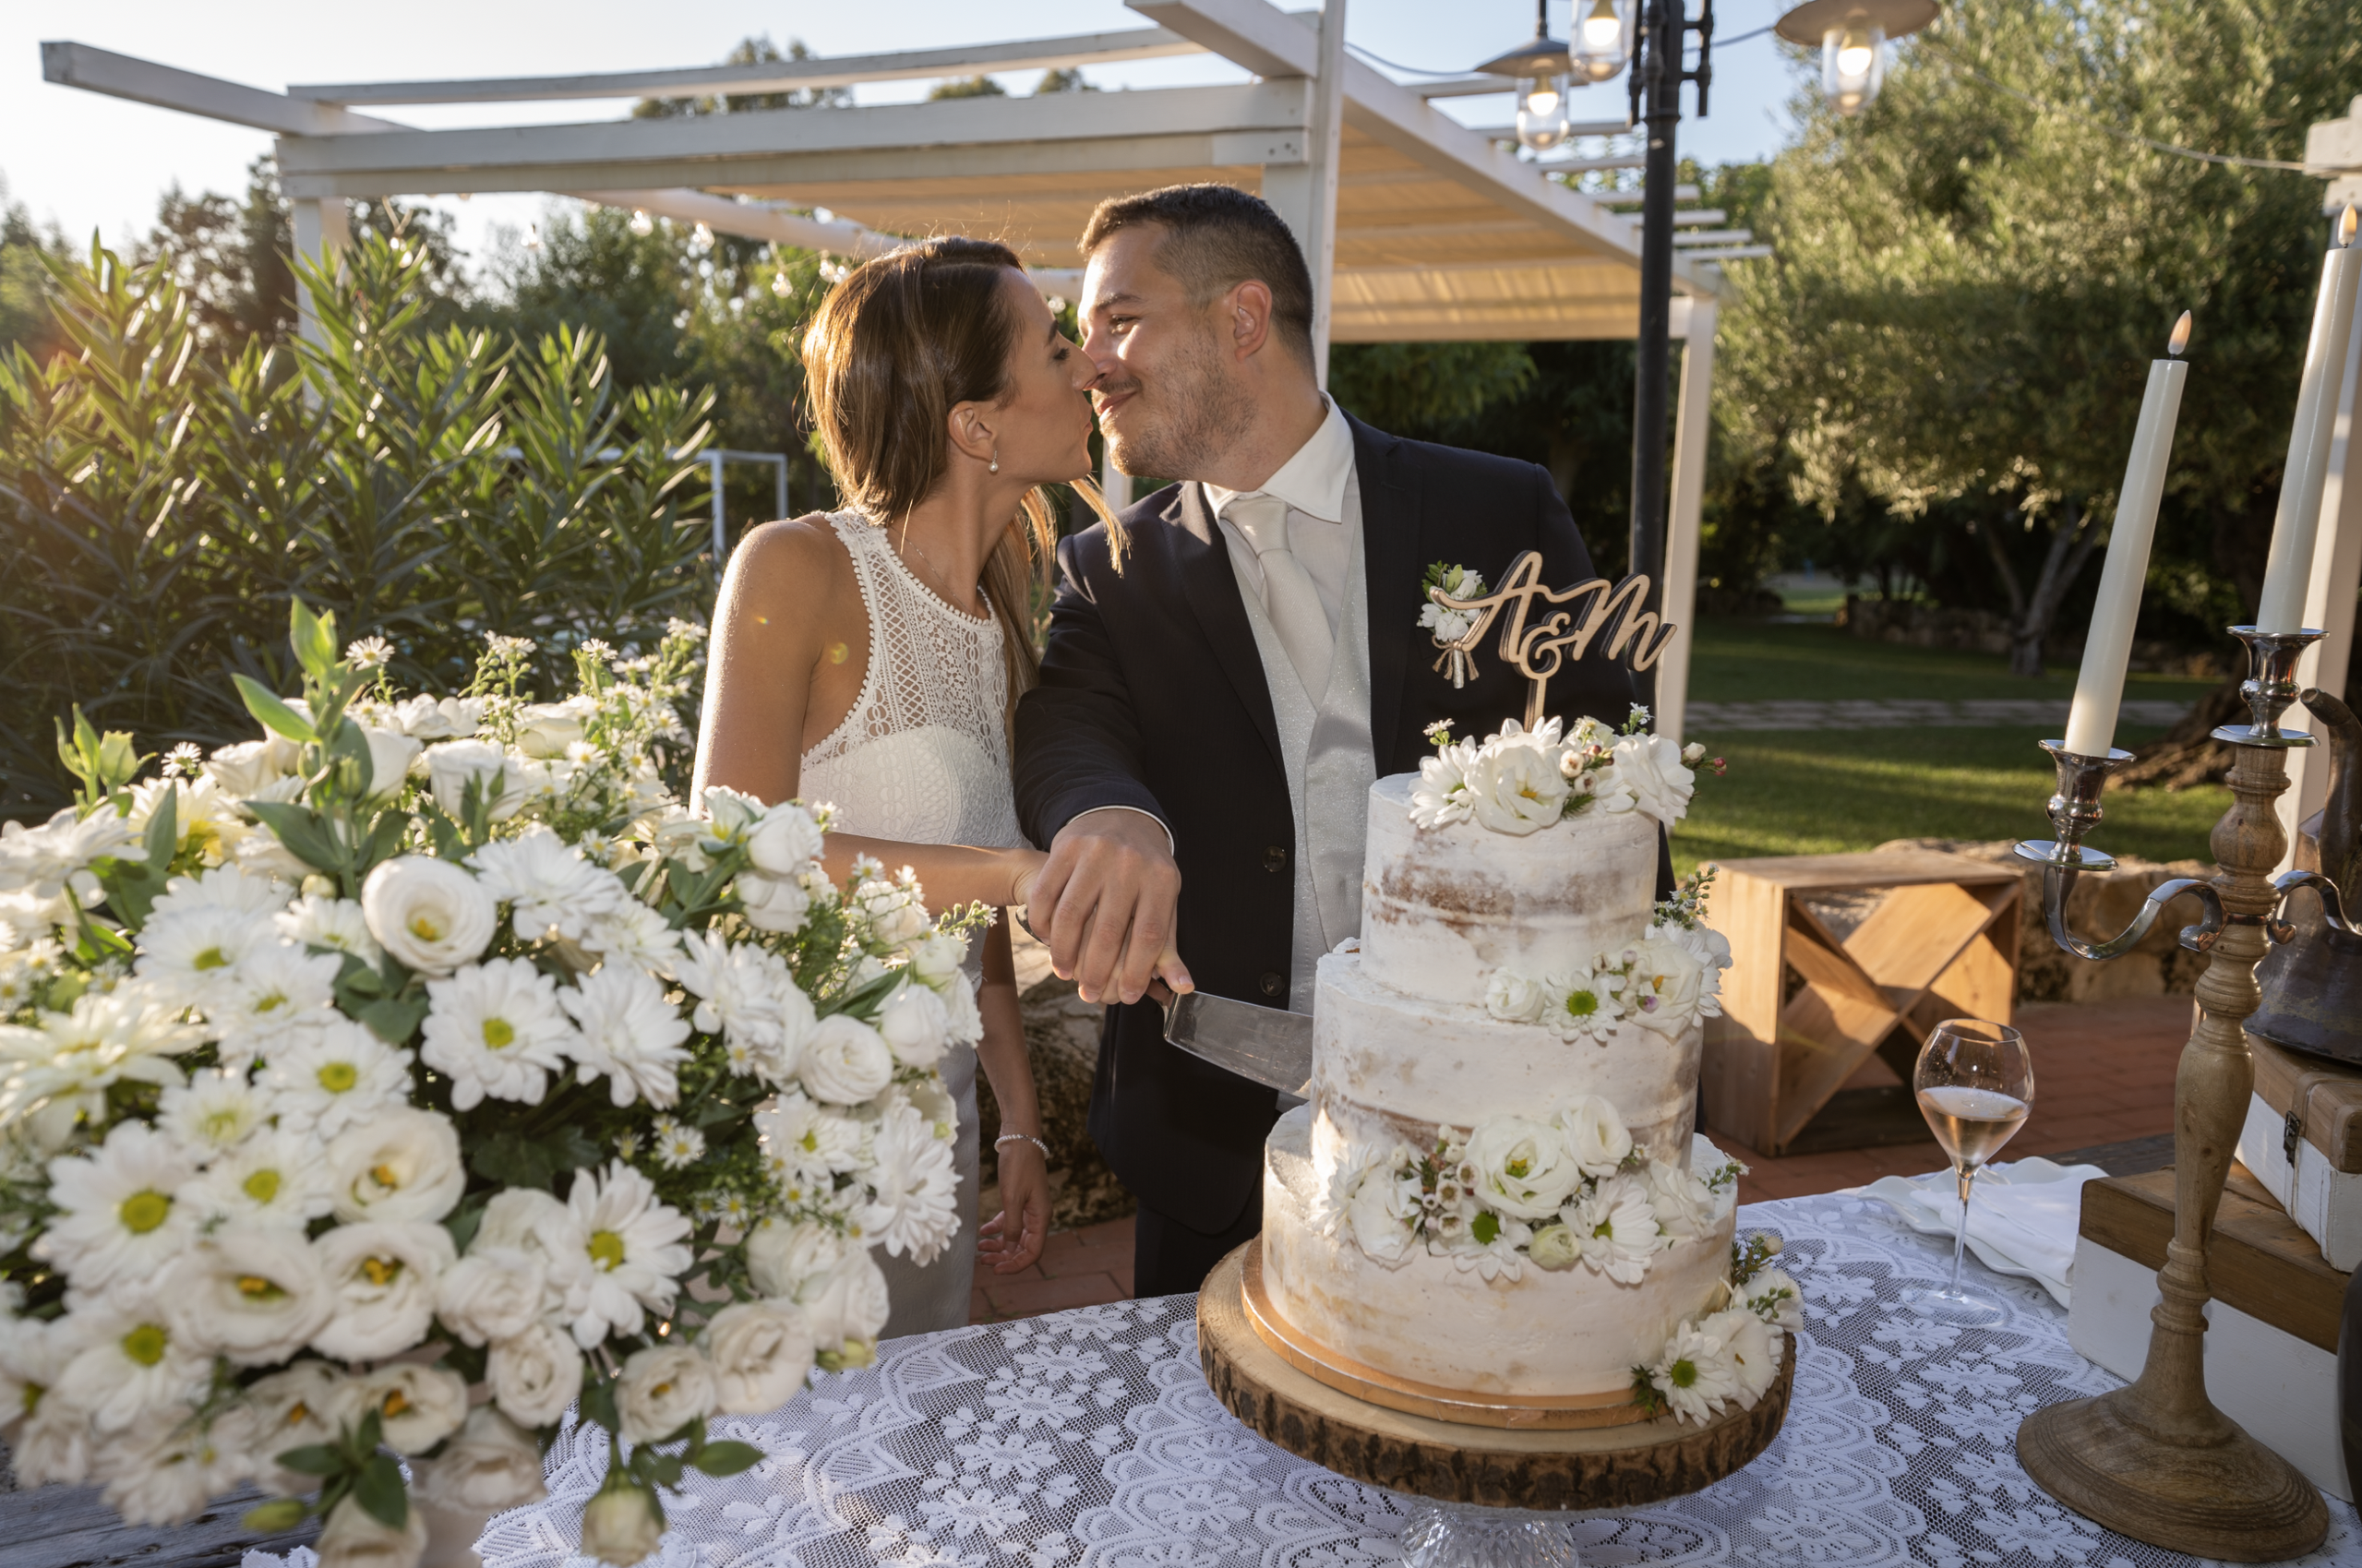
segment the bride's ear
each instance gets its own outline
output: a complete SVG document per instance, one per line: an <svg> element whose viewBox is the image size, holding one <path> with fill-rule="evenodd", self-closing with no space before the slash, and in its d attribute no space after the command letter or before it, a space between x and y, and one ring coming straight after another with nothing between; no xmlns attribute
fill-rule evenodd
<svg viewBox="0 0 2362 1568"><path fill-rule="evenodd" d="M1000 439L988 405L974 401L964 401L953 406L947 418L947 431L951 445L957 451L980 462L993 461Z"/></svg>

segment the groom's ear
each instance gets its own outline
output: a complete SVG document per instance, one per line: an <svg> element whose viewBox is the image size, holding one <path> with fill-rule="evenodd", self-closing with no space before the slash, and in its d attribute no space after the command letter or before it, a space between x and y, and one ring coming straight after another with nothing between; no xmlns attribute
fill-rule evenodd
<svg viewBox="0 0 2362 1568"><path fill-rule="evenodd" d="M1241 364L1260 353L1271 340L1273 324L1273 297L1271 289L1260 280L1249 279L1237 283L1222 296L1217 307L1220 313L1218 328L1230 343L1234 358Z"/></svg>

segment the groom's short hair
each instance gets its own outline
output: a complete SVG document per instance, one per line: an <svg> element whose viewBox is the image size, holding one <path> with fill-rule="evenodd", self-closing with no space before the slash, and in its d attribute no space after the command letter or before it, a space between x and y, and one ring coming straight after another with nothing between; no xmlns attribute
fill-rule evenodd
<svg viewBox="0 0 2362 1568"><path fill-rule="evenodd" d="M1166 233L1155 255L1157 268L1185 284L1194 304L1205 305L1246 280L1261 281L1272 293L1274 324L1291 352L1309 367L1313 359L1313 288L1302 251L1288 225L1265 200L1233 186L1215 182L1172 186L1103 201L1094 211L1083 234L1082 248L1087 256L1118 231L1145 224L1159 226Z"/></svg>

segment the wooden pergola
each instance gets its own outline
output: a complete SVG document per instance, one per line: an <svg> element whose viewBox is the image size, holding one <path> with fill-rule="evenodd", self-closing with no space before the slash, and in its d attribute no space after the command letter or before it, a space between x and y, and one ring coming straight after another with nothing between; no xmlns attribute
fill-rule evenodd
<svg viewBox="0 0 2362 1568"><path fill-rule="evenodd" d="M66 42L42 45L48 81L270 130L300 251L320 257L346 242L345 199L544 190L840 256L872 257L923 233L959 232L1000 236L1024 256L1046 294L1078 292L1077 237L1091 209L1106 197L1185 181L1221 181L1261 193L1294 227L1313 267L1322 341L1627 339L1637 329L1638 225L1616 208L1550 177L1552 170L1634 166L1630 157L1537 167L1494 134L1461 126L1431 101L1504 90L1500 78L1467 76L1413 87L1394 82L1343 51L1341 2L1329 14L1282 12L1258 0L1129 0L1150 26L1104 33L968 47L724 66L489 79L301 84L275 93ZM439 130L420 129L366 112L376 106L764 93L1193 54L1214 54L1254 76L1245 84ZM1688 212L1672 329L1689 344L1680 389L1663 604L1676 624L1692 618L1720 263L1766 254L1710 212ZM1675 639L1660 669L1659 730L1681 735L1689 640ZM1625 129L1619 96L1616 119L1577 128L1601 135Z"/></svg>

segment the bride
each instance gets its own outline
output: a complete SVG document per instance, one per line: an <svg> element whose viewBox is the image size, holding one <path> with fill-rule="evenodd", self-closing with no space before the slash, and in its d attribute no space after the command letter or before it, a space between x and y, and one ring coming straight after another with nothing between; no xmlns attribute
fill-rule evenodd
<svg viewBox="0 0 2362 1568"><path fill-rule="evenodd" d="M1010 778L1009 717L1038 669L1031 626L1035 559L1046 564L1055 537L1043 485L1087 475L1092 365L1066 338L1013 253L999 244L944 237L867 262L831 292L807 331L801 352L814 419L846 509L759 527L737 547L720 592L697 768L697 787L724 784L773 803L796 796L834 805L828 869L841 880L857 855L915 868L935 909L971 903L1019 907L1045 856L1024 844ZM1011 1274L1040 1256L1049 1210L1046 1156L1004 918L970 952L984 1028L980 1046L957 1048L941 1068L961 1109L956 1155L961 1227L953 1245L928 1265L881 1256L890 1288L889 1337L965 1325L977 1251ZM979 1137L974 1075L980 1062L1001 1112L995 1141L1003 1212L977 1227Z"/></svg>

